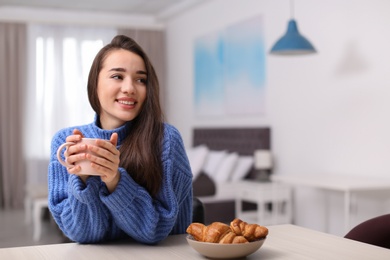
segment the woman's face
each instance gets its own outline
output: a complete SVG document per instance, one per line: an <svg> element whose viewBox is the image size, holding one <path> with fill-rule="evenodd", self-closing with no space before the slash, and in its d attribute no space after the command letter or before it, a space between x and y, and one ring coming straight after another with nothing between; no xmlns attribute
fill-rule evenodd
<svg viewBox="0 0 390 260"><path fill-rule="evenodd" d="M114 129L124 124L125 122L130 121L137 117L140 112L146 98L146 91L147 73L143 59L138 55L123 49L118 49L110 52L106 57L102 65L101 71L99 72L97 90L98 97L101 105L100 120L102 129Z"/></svg>

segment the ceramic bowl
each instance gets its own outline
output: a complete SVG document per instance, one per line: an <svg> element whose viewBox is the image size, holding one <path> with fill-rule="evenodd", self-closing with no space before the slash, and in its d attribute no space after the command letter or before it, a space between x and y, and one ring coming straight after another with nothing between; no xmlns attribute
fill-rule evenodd
<svg viewBox="0 0 390 260"><path fill-rule="evenodd" d="M205 257L226 259L231 258L236 258L245 257L255 252L262 246L266 239L266 238L247 243L237 244L222 244L196 241L190 234L186 238L189 245L199 253Z"/></svg>

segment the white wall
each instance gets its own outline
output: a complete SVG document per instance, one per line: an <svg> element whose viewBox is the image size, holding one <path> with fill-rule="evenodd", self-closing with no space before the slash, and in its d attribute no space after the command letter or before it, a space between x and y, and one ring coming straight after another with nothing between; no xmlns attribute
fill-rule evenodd
<svg viewBox="0 0 390 260"><path fill-rule="evenodd" d="M295 0L294 12L300 32L310 40L318 50L318 54L310 56L292 57L267 56L266 66L267 88L267 115L257 116L198 118L194 116L192 91L194 87L193 50L193 43L196 38L224 28L257 15L262 15L264 20L265 40L268 51L276 40L285 32L290 15L289 0L213 0L169 21L167 28L168 76L169 96L167 116L170 122L179 128L187 146L191 146L192 128L200 126L260 126L269 125L272 129L272 146L277 162L275 174L343 174L382 177L388 177L390 170L390 32L390 0ZM326 223L324 210L325 204L323 194L309 190L303 190L297 193L298 210L295 217L296 223L321 230L325 229ZM330 219L334 221L332 232L340 234L337 229L342 221L342 198L340 194L335 194L333 199ZM365 217L378 214L377 210L367 206L372 204L371 200L364 207Z"/></svg>

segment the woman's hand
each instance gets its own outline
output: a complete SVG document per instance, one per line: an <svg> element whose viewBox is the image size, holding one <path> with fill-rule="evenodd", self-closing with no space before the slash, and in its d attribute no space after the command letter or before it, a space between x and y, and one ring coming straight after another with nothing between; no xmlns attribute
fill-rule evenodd
<svg viewBox="0 0 390 260"><path fill-rule="evenodd" d="M86 158L86 154L87 146L84 144L76 144L68 147L64 154L66 162L73 165L78 161L85 160ZM66 138L66 142L72 142L76 143L80 141L84 137L82 133L82 132L77 129L73 129L73 135L71 135ZM67 169L69 173L78 175L83 181L85 184L87 177L88 179L88 175L79 175L78 173L80 172L81 168L78 164L73 167L68 167Z"/></svg>
<svg viewBox="0 0 390 260"><path fill-rule="evenodd" d="M87 145L87 149L95 154L86 153L86 158L91 161L91 165L94 170L100 175L101 179L106 185L110 193L114 191L119 181L120 177L119 171L118 171L120 159L120 152L116 147L118 139L118 133L112 133L111 137L109 142L101 139L97 140L95 145Z"/></svg>

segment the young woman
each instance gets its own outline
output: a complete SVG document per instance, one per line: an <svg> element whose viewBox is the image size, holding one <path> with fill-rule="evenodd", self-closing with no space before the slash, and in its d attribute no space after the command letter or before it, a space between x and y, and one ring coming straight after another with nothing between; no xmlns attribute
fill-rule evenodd
<svg viewBox="0 0 390 260"><path fill-rule="evenodd" d="M56 222L62 231L69 239L82 243L95 243L115 239L129 237L142 243L153 244L162 240L170 234L185 233L187 226L192 222L192 174L180 134L176 128L164 122L159 101L159 84L153 66L140 46L133 39L120 35L113 38L112 42L101 49L93 61L88 80L88 90L89 102L96 113L95 120L91 124L63 129L56 133L52 140L51 151L51 159L48 170L49 192L49 208ZM95 172L93 176L80 175L80 166L73 166L75 162L88 158ZM65 161L73 167L66 168L58 162L56 151L63 142L76 142L64 151ZM77 143L82 137L99 138L93 146ZM86 151L92 151L96 155L92 155Z"/></svg>

